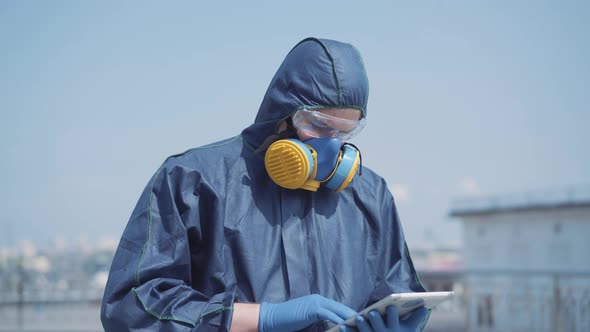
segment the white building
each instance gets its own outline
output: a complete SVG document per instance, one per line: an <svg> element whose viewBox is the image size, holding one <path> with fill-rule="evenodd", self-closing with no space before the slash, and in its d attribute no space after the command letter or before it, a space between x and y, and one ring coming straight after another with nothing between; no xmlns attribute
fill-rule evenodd
<svg viewBox="0 0 590 332"><path fill-rule="evenodd" d="M463 224L464 250L464 278L467 303L467 331L590 331L590 188L584 190L529 194L482 199L473 199L458 201L453 204L450 215L459 218Z"/></svg>

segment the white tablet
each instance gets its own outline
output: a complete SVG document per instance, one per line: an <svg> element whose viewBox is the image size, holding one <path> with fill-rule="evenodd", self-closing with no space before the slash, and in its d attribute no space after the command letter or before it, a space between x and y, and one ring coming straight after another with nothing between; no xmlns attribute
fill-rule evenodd
<svg viewBox="0 0 590 332"><path fill-rule="evenodd" d="M342 323L351 326L356 326L355 319L358 315L363 315L368 321L368 313L373 310L378 311L381 315L385 315L386 309L389 305L394 305L397 307L400 318L414 310L423 307L430 309L453 296L455 292L449 291L451 292L426 292L404 293L394 293L387 296L381 300L364 309L357 314ZM326 331L327 332L339 332L339 324Z"/></svg>

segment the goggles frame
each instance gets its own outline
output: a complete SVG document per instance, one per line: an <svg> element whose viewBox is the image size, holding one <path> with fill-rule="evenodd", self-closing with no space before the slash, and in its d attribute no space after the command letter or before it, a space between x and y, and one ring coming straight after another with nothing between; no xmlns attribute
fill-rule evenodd
<svg viewBox="0 0 590 332"><path fill-rule="evenodd" d="M297 129L312 137L317 138L336 137L343 141L347 141L356 136L364 127L366 123L366 119L362 118L355 120L348 119L339 117L324 113L319 110L311 110L303 108L297 111L292 117L293 126Z"/></svg>

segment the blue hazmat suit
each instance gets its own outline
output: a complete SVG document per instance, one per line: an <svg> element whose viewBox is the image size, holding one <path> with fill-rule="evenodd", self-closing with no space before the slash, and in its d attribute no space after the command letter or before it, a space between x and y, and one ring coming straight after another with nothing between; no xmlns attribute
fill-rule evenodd
<svg viewBox="0 0 590 332"><path fill-rule="evenodd" d="M368 81L360 54L352 45L331 40L308 38L297 44L289 53L273 78L262 102L254 123L237 136L169 157L146 185L123 233L112 264L102 303L101 318L105 331L149 330L160 331L229 331L234 302L276 303L315 293L359 310L394 292L423 292L407 248L393 198L383 178L363 166L361 175L356 175L350 185L340 192L295 190L281 188L270 179L265 169L263 153L254 152L277 131L278 125L301 108L355 108L367 115ZM316 323L305 330L322 331L327 327Z"/></svg>

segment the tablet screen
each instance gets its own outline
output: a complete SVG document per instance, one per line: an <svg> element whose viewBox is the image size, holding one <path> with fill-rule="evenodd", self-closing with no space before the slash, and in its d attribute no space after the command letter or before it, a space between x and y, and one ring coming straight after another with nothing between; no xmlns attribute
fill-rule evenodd
<svg viewBox="0 0 590 332"><path fill-rule="evenodd" d="M378 311L381 315L385 315L386 309L389 305L395 305L398 310L399 316L402 317L423 306L429 309L433 308L440 303L451 298L454 294L454 292L418 292L414 293L394 293L387 296L381 300L366 308L361 311L356 315L346 320L343 324L351 326L356 326L355 319L358 315L362 315L368 319L367 315L370 311L374 310ZM325 332L339 332L339 325L336 325Z"/></svg>

